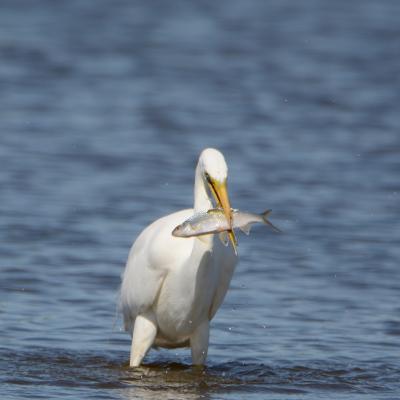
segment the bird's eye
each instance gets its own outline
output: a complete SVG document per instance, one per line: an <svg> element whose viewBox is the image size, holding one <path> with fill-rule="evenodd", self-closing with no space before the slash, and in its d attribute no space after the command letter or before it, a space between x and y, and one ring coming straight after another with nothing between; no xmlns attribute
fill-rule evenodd
<svg viewBox="0 0 400 400"><path fill-rule="evenodd" d="M206 172L205 173L205 177L208 182L211 183L211 179L210 175Z"/></svg>

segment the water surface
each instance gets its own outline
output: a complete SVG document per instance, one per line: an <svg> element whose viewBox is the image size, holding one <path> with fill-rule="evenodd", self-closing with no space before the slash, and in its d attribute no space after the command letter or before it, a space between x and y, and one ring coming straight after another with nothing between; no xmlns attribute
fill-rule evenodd
<svg viewBox="0 0 400 400"><path fill-rule="evenodd" d="M180 399L397 398L400 392L400 268L400 167L399 74L400 4L395 1L278 2L272 1L171 2L41 1L3 1L0 10L0 398L47 398ZM192 205L194 168L200 150L210 146L221 148L229 164L230 197L234 207L255 211L273 208L271 220L285 232L279 235L262 227L255 227L250 237L239 236L240 262L223 306L213 321L207 368L191 368L188 350L151 352L141 370L128 369L129 336L122 331L116 307L120 277L131 244L144 226L159 216Z"/></svg>

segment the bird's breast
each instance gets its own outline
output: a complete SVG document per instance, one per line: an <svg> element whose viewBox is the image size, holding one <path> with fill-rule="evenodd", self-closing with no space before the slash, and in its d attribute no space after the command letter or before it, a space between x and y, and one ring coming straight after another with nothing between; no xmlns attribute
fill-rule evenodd
<svg viewBox="0 0 400 400"><path fill-rule="evenodd" d="M158 323L159 330L167 337L175 338L189 336L201 322L208 318L210 308L215 294L219 279L219 268L211 245L203 241L197 241L190 256L180 267L169 272L164 281L159 294L155 307L155 311Z"/></svg>

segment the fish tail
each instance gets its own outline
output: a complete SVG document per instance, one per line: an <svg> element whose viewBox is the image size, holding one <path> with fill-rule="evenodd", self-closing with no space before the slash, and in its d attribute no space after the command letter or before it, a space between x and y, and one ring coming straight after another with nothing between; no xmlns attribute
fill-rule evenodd
<svg viewBox="0 0 400 400"><path fill-rule="evenodd" d="M275 231L279 232L283 232L282 231L272 224L268 219L268 217L272 210L270 209L269 209L265 211L261 214L261 218L262 217L264 222L268 225L272 227Z"/></svg>

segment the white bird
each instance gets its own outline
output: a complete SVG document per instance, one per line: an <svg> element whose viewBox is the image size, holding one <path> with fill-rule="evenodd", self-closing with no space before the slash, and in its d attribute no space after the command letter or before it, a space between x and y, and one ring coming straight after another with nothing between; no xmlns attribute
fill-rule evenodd
<svg viewBox="0 0 400 400"><path fill-rule="evenodd" d="M158 219L143 230L132 246L122 278L120 297L120 304L124 319L125 328L132 336L130 366L135 367L140 365L144 357L152 346L170 348L191 347L192 364L201 365L206 361L209 342L209 329L211 320L222 303L229 286L237 261L236 240L232 230L229 236L233 246L226 247L214 234L188 238L173 237L171 233L174 228L195 213L205 211L213 207L211 193L217 206L223 208L228 221L232 221L231 209L227 190L227 174L228 170L224 157L218 150L210 148L201 152L195 172L194 199L194 208L182 210Z"/></svg>

